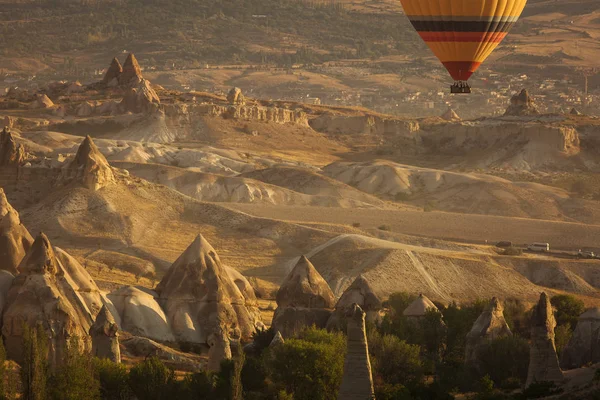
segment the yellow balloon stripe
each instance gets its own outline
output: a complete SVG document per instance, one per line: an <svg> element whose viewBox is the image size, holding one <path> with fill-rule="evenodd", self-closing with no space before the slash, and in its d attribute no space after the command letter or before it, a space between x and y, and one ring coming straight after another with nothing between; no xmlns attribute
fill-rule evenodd
<svg viewBox="0 0 600 400"><path fill-rule="evenodd" d="M425 15L458 16L519 16L525 6L527 0L401 0L406 15L411 16ZM500 14L498 10L502 10Z"/></svg>

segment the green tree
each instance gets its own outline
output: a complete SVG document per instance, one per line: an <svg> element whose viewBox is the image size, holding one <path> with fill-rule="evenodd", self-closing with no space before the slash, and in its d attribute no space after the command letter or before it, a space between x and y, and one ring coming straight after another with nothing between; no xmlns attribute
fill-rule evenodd
<svg viewBox="0 0 600 400"><path fill-rule="evenodd" d="M242 373L245 360L245 355L239 343L236 354L231 360L223 360L216 378L216 394L220 399L233 400L242 400L243 391L242 382Z"/></svg>
<svg viewBox="0 0 600 400"><path fill-rule="evenodd" d="M555 342L557 354L560 355L570 340L573 333L571 327L571 325L567 323L568 324L557 326L555 329Z"/></svg>
<svg viewBox="0 0 600 400"><path fill-rule="evenodd" d="M481 372L489 376L498 387L508 387L513 386L515 382L523 384L527 376L529 361L529 344L526 340L517 336L507 336L493 340L488 343L481 349L479 358L481 367Z"/></svg>
<svg viewBox="0 0 600 400"><path fill-rule="evenodd" d="M521 300L512 298L504 300L504 313L505 319L513 334L517 335L523 338L530 338L530 331L529 322L531 314L531 310L528 310L524 303Z"/></svg>
<svg viewBox="0 0 600 400"><path fill-rule="evenodd" d="M92 358L90 354L80 349L80 339L77 337L72 337L69 341L62 359L49 380L49 398L55 400L79 400L84 399L95 400L100 399L100 384L95 374Z"/></svg>
<svg viewBox="0 0 600 400"><path fill-rule="evenodd" d="M269 350L268 365L271 378L275 384L284 388L287 393L292 393L295 400L335 400L342 379L346 344L345 337L338 333L329 333L324 330L320 330L313 327L303 331L297 339L288 339L281 345Z"/></svg>
<svg viewBox="0 0 600 400"><path fill-rule="evenodd" d="M127 369L124 365L105 359L93 358L94 371L100 384L100 392L102 400L128 400L132 398L133 394L129 386L128 375Z"/></svg>
<svg viewBox="0 0 600 400"><path fill-rule="evenodd" d="M585 305L582 301L570 295L556 295L551 298L551 304L556 310L555 316L558 326L569 325L573 328L576 326L578 318L585 310Z"/></svg>
<svg viewBox="0 0 600 400"><path fill-rule="evenodd" d="M156 357L151 357L136 365L130 370L129 377L129 384L134 394L138 399L151 400L163 400L173 398L172 390L176 384L174 371L166 366Z"/></svg>
<svg viewBox="0 0 600 400"><path fill-rule="evenodd" d="M464 360L466 341L466 337L475 322L486 306L487 302L482 300L478 300L470 304L459 307L455 302L448 305L448 307L440 309L447 327L446 346L445 359L462 363Z"/></svg>
<svg viewBox="0 0 600 400"><path fill-rule="evenodd" d="M420 356L420 347L417 345L411 345L393 335L381 335L374 329L369 329L368 336L369 351L374 375L387 385L400 385L405 386L420 381L423 375L423 366ZM388 389L394 390L399 390L399 387L393 388L388 387Z"/></svg>
<svg viewBox="0 0 600 400"><path fill-rule="evenodd" d="M43 400L47 399L47 381L49 372L47 359L48 353L48 346L46 333L40 324L36 328L32 328L25 324L23 327L23 339L22 343L23 351L23 360L21 370L21 377L23 388L23 400Z"/></svg>
<svg viewBox="0 0 600 400"><path fill-rule="evenodd" d="M0 399L3 400L7 398L6 394L5 381L7 373L6 362L6 352L3 343L2 337L0 335Z"/></svg>

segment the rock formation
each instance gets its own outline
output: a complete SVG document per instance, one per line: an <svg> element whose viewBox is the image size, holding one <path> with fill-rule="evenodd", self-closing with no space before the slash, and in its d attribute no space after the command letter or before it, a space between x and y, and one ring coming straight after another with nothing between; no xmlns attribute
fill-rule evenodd
<svg viewBox="0 0 600 400"><path fill-rule="evenodd" d="M6 116L3 118L2 127L4 129L9 130L13 128L15 123L14 118L10 116Z"/></svg>
<svg viewBox="0 0 600 400"><path fill-rule="evenodd" d="M86 101L81 104L77 107L76 112L77 117L88 117L93 115L95 110L95 106L92 102Z"/></svg>
<svg viewBox="0 0 600 400"><path fill-rule="evenodd" d="M103 79L101 83L108 85L112 83L113 86L117 84L122 73L123 69L120 63L117 58L113 58L112 62Z"/></svg>
<svg viewBox="0 0 600 400"><path fill-rule="evenodd" d="M314 325L320 328L325 327L335 304L335 298L329 286L312 264L306 257L302 256L292 270L284 280L277 293L276 300L278 305L273 318L273 327L285 337L291 337L305 327Z"/></svg>
<svg viewBox="0 0 600 400"><path fill-rule="evenodd" d="M207 343L211 334L219 335L221 331L230 338L249 338L257 328L263 326L256 311L247 306L245 297L227 273L214 248L199 234L194 241L173 264L156 288L162 306L175 336L178 341L194 343Z"/></svg>
<svg viewBox="0 0 600 400"><path fill-rule="evenodd" d="M560 366L564 369L570 369L582 367L590 363L594 364L600 361L600 308L590 308L580 315L575 329L568 344L564 349L560 358Z"/></svg>
<svg viewBox="0 0 600 400"><path fill-rule="evenodd" d="M157 105L160 104L160 99L152 87L149 81L143 80L134 87L129 88L120 104L120 107L123 112L139 113L155 111Z"/></svg>
<svg viewBox="0 0 600 400"><path fill-rule="evenodd" d="M23 224L21 224L18 212L10 205L2 188L0 188L0 270L5 270L14 275L18 274L18 267L33 243L33 238Z"/></svg>
<svg viewBox="0 0 600 400"><path fill-rule="evenodd" d="M232 358L230 343L228 336L222 331L210 333L207 344L209 345L207 369L208 371L217 372L220 370L220 365L223 360Z"/></svg>
<svg viewBox="0 0 600 400"><path fill-rule="evenodd" d="M120 85L133 86L137 85L141 82L143 78L141 73L141 69L137 60L133 53L130 53L127 57L122 69L122 71L118 78Z"/></svg>
<svg viewBox="0 0 600 400"><path fill-rule="evenodd" d="M347 312L347 350L344 367L344 372L341 385L337 399L352 400L363 400L374 399L374 388L371 371L365 325L365 313L358 305L354 304Z"/></svg>
<svg viewBox="0 0 600 400"><path fill-rule="evenodd" d="M271 342L270 341L269 347L275 347L285 343L285 341L283 337L279 331L276 331L276 332Z"/></svg>
<svg viewBox="0 0 600 400"><path fill-rule="evenodd" d="M26 158L25 148L21 145L16 143L10 131L5 127L0 134L0 166L18 166L24 163Z"/></svg>
<svg viewBox="0 0 600 400"><path fill-rule="evenodd" d="M482 313L475 322L471 330L467 335L466 341L465 362L477 367L479 351L486 342L503 336L512 336L512 333L503 315L503 308L498 299L494 297L486 309Z"/></svg>
<svg viewBox="0 0 600 400"><path fill-rule="evenodd" d="M580 111L575 108L572 108L570 112L570 115L579 116L583 115L582 114Z"/></svg>
<svg viewBox="0 0 600 400"><path fill-rule="evenodd" d="M403 315L412 318L417 318L425 316L426 312L430 310L439 311L439 310L427 297L422 294L419 294L418 298L413 301L403 312Z"/></svg>
<svg viewBox="0 0 600 400"><path fill-rule="evenodd" d="M451 108L447 108L449 109L443 114L441 116L442 119L449 122L460 121L461 121L461 119L457 113Z"/></svg>
<svg viewBox="0 0 600 400"><path fill-rule="evenodd" d="M0 270L0 317L3 311L8 293L14 279L14 276L9 272L4 270Z"/></svg>
<svg viewBox="0 0 600 400"><path fill-rule="evenodd" d="M335 306L335 310L327 323L327 329L345 330L346 319L345 315L356 303L366 314L366 320L375 323L381 319L382 303L381 299L376 295L368 281L360 274L342 295Z"/></svg>
<svg viewBox="0 0 600 400"><path fill-rule="evenodd" d="M35 100L30 104L30 108L33 109L46 109L51 108L55 105L54 104L46 94L37 94Z"/></svg>
<svg viewBox="0 0 600 400"><path fill-rule="evenodd" d="M550 382L559 383L564 379L562 371L560 369L554 341L555 337L554 331L556 323L550 301L546 293L541 293L539 303L534 307L531 319L531 336L530 359L526 387L535 382Z"/></svg>
<svg viewBox="0 0 600 400"><path fill-rule="evenodd" d="M118 326L107 306L103 306L98 314L94 323L90 329L89 334L92 340L92 356L100 358L105 358L120 364L121 358L119 344Z"/></svg>
<svg viewBox="0 0 600 400"><path fill-rule="evenodd" d="M511 98L509 107L507 109L504 115L507 116L527 116L538 115L539 112L535 105L533 100L526 89L524 89L517 95L515 95Z"/></svg>
<svg viewBox="0 0 600 400"><path fill-rule="evenodd" d="M104 156L93 142L91 136L87 136L80 146L74 159L70 164L63 169L63 180L75 180L82 184L89 189L93 190L97 190L115 182L115 180L112 169Z"/></svg>
<svg viewBox="0 0 600 400"><path fill-rule="evenodd" d="M245 98L240 88L234 87L228 92L227 96L227 100L229 104L234 105L241 105L245 104Z"/></svg>
<svg viewBox="0 0 600 400"><path fill-rule="evenodd" d="M117 321L121 330L125 331L137 336L141 336L164 342L174 342L175 338L172 333L166 316L156 299L158 295L154 292L148 289L129 286L124 286L111 293L107 296L114 306L116 311L113 315Z"/></svg>
<svg viewBox="0 0 600 400"><path fill-rule="evenodd" d="M85 350L89 350L90 346L88 333L92 323L92 316L88 313L86 305L65 276L63 266L57 258L48 238L44 234L40 234L19 266L20 273L14 280L8 294L2 320L2 333L5 339L7 355L18 362L22 360L22 345L24 324L33 327L40 325L44 328L48 336L49 354L49 361L51 365L58 365L63 358L65 350L73 337L79 338L79 346Z"/></svg>

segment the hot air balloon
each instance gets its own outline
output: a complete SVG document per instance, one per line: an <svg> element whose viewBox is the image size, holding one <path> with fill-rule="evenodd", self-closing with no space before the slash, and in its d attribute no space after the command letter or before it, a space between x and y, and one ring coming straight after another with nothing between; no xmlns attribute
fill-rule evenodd
<svg viewBox="0 0 600 400"><path fill-rule="evenodd" d="M406 14L414 27L421 37L448 71L456 83L451 87L451 93L471 93L470 87L467 82L471 76L504 38L520 16L528 0L400 0Z"/></svg>

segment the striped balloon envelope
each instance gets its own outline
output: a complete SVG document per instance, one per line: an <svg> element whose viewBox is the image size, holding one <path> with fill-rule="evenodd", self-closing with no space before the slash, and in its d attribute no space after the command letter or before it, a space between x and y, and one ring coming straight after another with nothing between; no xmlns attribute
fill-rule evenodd
<svg viewBox="0 0 600 400"><path fill-rule="evenodd" d="M466 82L504 38L521 14L528 0L400 0L407 16L419 34L436 56L443 64L455 81L460 82Z"/></svg>

